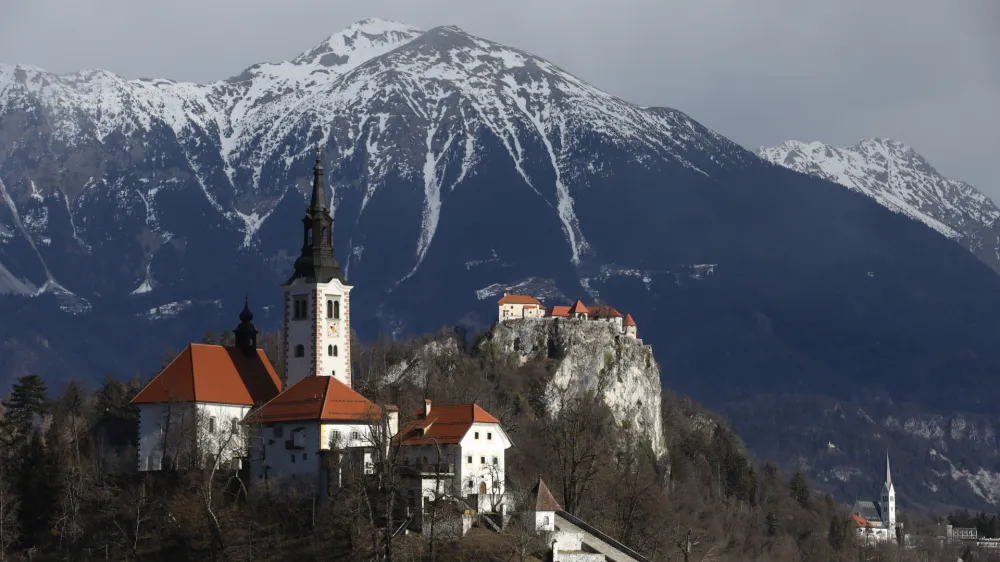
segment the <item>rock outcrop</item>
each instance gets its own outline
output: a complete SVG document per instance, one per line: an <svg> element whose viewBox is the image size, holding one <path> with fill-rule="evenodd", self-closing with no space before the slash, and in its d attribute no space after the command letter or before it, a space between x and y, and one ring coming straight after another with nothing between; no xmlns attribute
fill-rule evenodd
<svg viewBox="0 0 1000 562"><path fill-rule="evenodd" d="M599 321L543 318L511 320L494 325L481 345L495 346L497 353L514 353L524 362L539 356L560 360L546 391L552 411L557 412L564 398L593 392L609 407L617 422L634 429L648 438L657 455L666 454L662 425L660 370L650 348L638 340L622 335L614 325Z"/></svg>

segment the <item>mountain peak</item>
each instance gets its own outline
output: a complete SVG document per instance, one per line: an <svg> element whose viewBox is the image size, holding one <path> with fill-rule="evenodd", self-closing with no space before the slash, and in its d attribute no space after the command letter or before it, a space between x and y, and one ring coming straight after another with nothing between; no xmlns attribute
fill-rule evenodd
<svg viewBox="0 0 1000 562"><path fill-rule="evenodd" d="M906 144L889 138L872 137L863 139L853 146L839 147L818 142L787 141L772 148L760 148L758 156L775 164L837 183L870 196L887 208L920 221L949 238L976 245L973 252L979 252L983 229L989 227L1000 214L1000 210L985 195L966 183L947 179L937 172L926 159ZM994 256L986 263L996 269L1000 269L996 255L1000 255L1000 248L996 248L997 252L983 254Z"/></svg>
<svg viewBox="0 0 1000 562"><path fill-rule="evenodd" d="M385 53L419 36L423 30L403 23L375 18L369 18L354 23L340 31L333 34L312 49L296 57L292 62L296 64L316 63L325 66L336 66L347 65L355 67L365 60Z"/></svg>

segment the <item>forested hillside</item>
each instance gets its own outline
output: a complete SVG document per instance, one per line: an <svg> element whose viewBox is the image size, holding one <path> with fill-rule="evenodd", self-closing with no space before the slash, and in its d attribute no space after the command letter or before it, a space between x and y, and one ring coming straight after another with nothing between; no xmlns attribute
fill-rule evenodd
<svg viewBox="0 0 1000 562"><path fill-rule="evenodd" d="M564 508L656 560L878 560L935 560L944 555L933 543L905 553L861 549L854 541L845 510L829 497L812 492L804 476L754 464L741 441L718 416L671 392L663 392L663 425L668 455L657 459L648 443L634 437L629 427L617 426L605 405L584 395L551 416L539 391L557 367L558 359L533 360L519 366L515 356L482 352L491 346L464 345L460 338L446 333L400 342L381 341L356 348L355 367L359 390L373 400L396 402L403 413L414 411L426 395L438 403L475 401L501 420L515 444L507 456L511 489L523 488L542 476ZM129 402L146 381L107 379L95 390L71 382L61 389L47 389L39 377L24 376L4 401L0 437L0 554L2 560L371 560L387 543L372 514L372 491L346 486L335 491L334 501L317 505L308 497L266 497L251 487L247 495L242 472L223 469L139 476L134 456L138 417ZM401 536L389 541L388 560L524 560L541 553L545 546L513 525L500 534L478 528L459 541ZM433 339L456 350L428 364L422 387L405 380L385 385L386 375ZM271 357L278 357L274 334L261 338Z"/></svg>

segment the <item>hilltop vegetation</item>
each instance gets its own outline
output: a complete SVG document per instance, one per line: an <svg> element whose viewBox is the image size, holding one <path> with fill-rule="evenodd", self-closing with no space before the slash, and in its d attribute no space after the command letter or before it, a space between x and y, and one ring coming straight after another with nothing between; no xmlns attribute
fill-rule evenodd
<svg viewBox="0 0 1000 562"><path fill-rule="evenodd" d="M648 443L614 421L607 407L588 394L564 403L557 417L551 415L541 390L554 371L556 359L539 358L519 365L516 356L494 352L491 345L467 345L449 333L400 342L382 341L355 348L355 369L359 390L373 400L397 402L403 412L415 410L425 396L439 403L475 401L501 419L515 444L507 453L511 488L525 487L541 475L564 508L656 560L828 560L887 559L888 551L861 551L854 541L845 510L829 497L813 493L802 474L784 474L773 465L757 466L726 422L683 397L664 391L662 420L668 455L657 459ZM36 376L22 377L4 402L0 438L0 552L9 560L288 560L371 559L384 540L365 515L363 500L348 490L327 504L316 505L307 496L270 501L240 491L240 474L223 471L140 475L135 472L136 411L128 403L144 382L107 379L92 392L72 382L53 393ZM543 546L513 528L499 535L478 529L459 542L401 537L394 540L386 560L517 560L541 551ZM433 340L441 353L424 353L426 372L417 385L406 376L387 383L402 361L410 360ZM896 560L930 560L944 553L919 550ZM276 336L261 338L266 348L275 346Z"/></svg>

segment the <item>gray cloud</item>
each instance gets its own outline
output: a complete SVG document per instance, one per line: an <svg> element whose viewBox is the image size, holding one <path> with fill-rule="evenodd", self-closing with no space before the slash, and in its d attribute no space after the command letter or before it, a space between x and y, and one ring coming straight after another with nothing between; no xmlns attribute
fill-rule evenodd
<svg viewBox="0 0 1000 562"><path fill-rule="evenodd" d="M677 108L750 149L790 139L852 144L864 136L890 137L911 145L949 177L966 180L1000 201L1000 185L991 165L1000 151L1000 2L993 0L938 1L934 0L842 0L819 2L796 0L509 0L495 3L476 0L369 0L348 4L326 0L173 0L169 2L139 2L132 0L4 0L0 6L0 61L33 64L59 73L98 67L129 77L161 77L206 82L234 75L252 63L289 59L351 23L370 16L392 19L427 29L439 25L457 25L471 33L537 54L607 91L636 103Z"/></svg>

